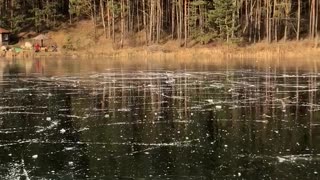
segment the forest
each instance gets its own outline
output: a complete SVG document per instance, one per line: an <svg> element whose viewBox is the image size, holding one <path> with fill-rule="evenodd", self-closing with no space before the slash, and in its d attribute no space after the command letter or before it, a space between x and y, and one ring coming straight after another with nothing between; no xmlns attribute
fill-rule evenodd
<svg viewBox="0 0 320 180"><path fill-rule="evenodd" d="M122 46L125 39L130 38L132 34L139 32L143 32L147 44L153 44L160 43L166 39L172 39L180 42L180 46L187 46L191 39L197 43L204 44L217 41L230 43L245 42L250 43L265 42L269 43L281 41L307 39L314 40L317 44L319 28L319 17L320 9L318 0L0 0L0 26L10 30L15 34L25 31L31 31L42 32L58 28L63 24L72 24L82 20L90 20L94 30L103 29L103 36L117 42Z"/></svg>

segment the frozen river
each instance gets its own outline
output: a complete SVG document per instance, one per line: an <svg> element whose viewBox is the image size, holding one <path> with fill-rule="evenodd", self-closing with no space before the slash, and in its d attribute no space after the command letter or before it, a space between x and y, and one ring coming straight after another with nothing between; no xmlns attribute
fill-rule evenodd
<svg viewBox="0 0 320 180"><path fill-rule="evenodd" d="M243 60L212 60L187 62L171 60L134 60L130 61L107 59L102 60L54 59L37 59L33 60L0 60L0 179L155 179L189 180L220 179L318 179L320 171L320 125L319 62L311 60L292 60L282 64L280 60L269 61Z"/></svg>

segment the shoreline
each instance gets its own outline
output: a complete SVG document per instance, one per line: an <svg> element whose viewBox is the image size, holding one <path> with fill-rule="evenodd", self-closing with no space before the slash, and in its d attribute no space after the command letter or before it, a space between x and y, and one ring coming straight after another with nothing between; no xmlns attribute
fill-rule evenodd
<svg viewBox="0 0 320 180"><path fill-rule="evenodd" d="M320 48L315 48L303 45L303 43L288 43L283 43L254 45L245 47L227 46L204 47L180 48L167 48L162 45L157 45L141 47L127 48L117 50L111 49L100 49L92 48L87 50L71 51L67 51L63 50L58 52L40 52L36 53L31 50L24 50L20 53L10 52L11 51L6 52L4 58L9 59L13 58L26 59L44 57L60 57L83 58L129 58L133 57L140 58L181 58L186 60L199 59L205 59L220 58L224 59L235 58L252 58L257 59L280 58L291 58L320 57Z"/></svg>

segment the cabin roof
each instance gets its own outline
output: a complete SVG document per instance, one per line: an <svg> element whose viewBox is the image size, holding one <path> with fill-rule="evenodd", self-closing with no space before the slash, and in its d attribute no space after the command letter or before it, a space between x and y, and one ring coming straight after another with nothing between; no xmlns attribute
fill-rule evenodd
<svg viewBox="0 0 320 180"><path fill-rule="evenodd" d="M0 26L0 34L6 33L10 33L10 31L2 28Z"/></svg>

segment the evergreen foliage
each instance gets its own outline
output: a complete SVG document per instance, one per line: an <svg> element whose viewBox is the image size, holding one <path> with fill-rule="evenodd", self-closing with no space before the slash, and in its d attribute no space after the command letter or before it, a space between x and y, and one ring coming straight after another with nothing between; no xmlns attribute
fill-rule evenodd
<svg viewBox="0 0 320 180"><path fill-rule="evenodd" d="M213 5L212 3L213 9L209 11L208 19L211 29L212 27L212 31L217 31L220 38L222 39L226 39L228 43L230 38L234 38L236 32L238 28L237 24L236 26L235 14L237 10L235 0L218 0L220 1L213 0Z"/></svg>

